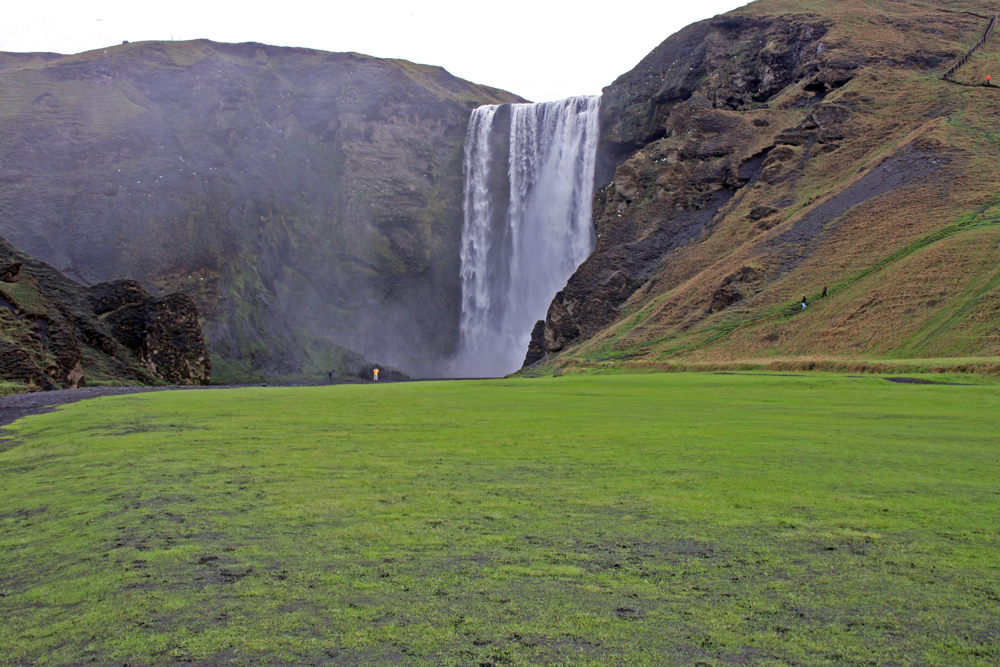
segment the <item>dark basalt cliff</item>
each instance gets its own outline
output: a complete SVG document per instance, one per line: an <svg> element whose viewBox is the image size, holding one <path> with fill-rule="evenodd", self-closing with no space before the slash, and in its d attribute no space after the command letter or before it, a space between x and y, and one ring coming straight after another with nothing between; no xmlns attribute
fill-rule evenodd
<svg viewBox="0 0 1000 667"><path fill-rule="evenodd" d="M963 318L951 324L969 329L960 335L933 333L945 300L930 297L932 279L924 273L951 244L975 243L965 231L985 232L994 204L981 188L981 180L994 181L988 126L997 97L990 89L942 82L939 74L981 36L991 14L955 11L948 5L905 6L890 2L845 2L803 11L791 0L765 0L679 31L604 91L594 215L597 248L551 303L544 326L536 328L529 361L559 353L576 363L625 357L653 364L673 360L725 360L817 354L846 355L998 354L996 315L990 290L949 273L947 295L960 298L976 325ZM983 80L998 51L987 45L962 73L966 81ZM803 292L811 303L826 285L827 299L800 313ZM988 266L990 257L976 256L974 266ZM969 229L951 227L965 218Z"/></svg>
<svg viewBox="0 0 1000 667"><path fill-rule="evenodd" d="M462 147L470 109L485 103L520 101L513 95L456 79L440 68L346 53L199 41L134 43L72 56L48 54L0 54L0 232L19 247L87 285L126 276L161 294L181 291L196 304L222 382L256 374L276 376L329 370L336 343L416 372L427 372L456 346L460 305L459 252L462 217ZM156 347L136 349L148 365L158 366ZM154 308L143 312L157 322Z"/></svg>
<svg viewBox="0 0 1000 667"><path fill-rule="evenodd" d="M677 114L675 106L694 99L696 107L739 111L765 103L789 86L808 77L813 88L818 90L844 83L856 63L828 63L821 59L823 48L819 45L827 30L827 22L816 16L784 16L726 15L691 25L664 42L628 73L622 76L604 91L602 102L602 134L597 181L602 184L613 178L616 167L637 150L656 140L685 131L683 122L690 119L690 112ZM723 144L717 144L714 153L722 153Z"/></svg>
<svg viewBox="0 0 1000 667"><path fill-rule="evenodd" d="M73 281L50 266L20 252L0 238L0 378L8 391L85 387L88 382L143 384L165 383L188 385L210 383L211 363L198 320L198 312L190 297L179 293L155 298L136 281L122 280L85 287Z"/></svg>

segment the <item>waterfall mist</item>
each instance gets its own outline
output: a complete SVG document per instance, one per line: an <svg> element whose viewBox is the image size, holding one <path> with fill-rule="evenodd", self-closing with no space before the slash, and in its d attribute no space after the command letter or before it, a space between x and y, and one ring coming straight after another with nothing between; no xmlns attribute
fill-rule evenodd
<svg viewBox="0 0 1000 667"><path fill-rule="evenodd" d="M484 106L473 111L465 143L464 221L461 254L462 310L459 350L451 369L454 376L484 377L499 376L518 370L523 362L535 321L544 318L552 298L594 248L591 214L600 96L587 96L546 103Z"/></svg>

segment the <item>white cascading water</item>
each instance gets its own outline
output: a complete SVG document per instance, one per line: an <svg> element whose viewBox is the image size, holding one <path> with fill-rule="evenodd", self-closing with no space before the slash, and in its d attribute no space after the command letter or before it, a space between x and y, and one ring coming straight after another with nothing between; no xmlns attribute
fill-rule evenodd
<svg viewBox="0 0 1000 667"><path fill-rule="evenodd" d="M600 96L587 96L546 103L510 105L509 148L508 154L496 155L495 145L508 146L495 135L501 105L484 106L473 111L465 143L465 202L461 257L462 309L460 348L452 369L453 376L496 377L515 371L522 365L535 321L544 318L552 298L594 248L591 214Z"/></svg>

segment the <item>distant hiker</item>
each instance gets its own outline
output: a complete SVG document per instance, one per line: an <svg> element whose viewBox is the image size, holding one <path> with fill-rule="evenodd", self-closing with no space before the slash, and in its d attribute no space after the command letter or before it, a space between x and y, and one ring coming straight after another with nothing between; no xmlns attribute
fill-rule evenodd
<svg viewBox="0 0 1000 667"><path fill-rule="evenodd" d="M378 381L379 368L374 368L372 372L373 372L374 381Z"/></svg>
<svg viewBox="0 0 1000 667"><path fill-rule="evenodd" d="M807 306L807 300L806 296L803 296L801 305L801 309L805 309Z"/></svg>
<svg viewBox="0 0 1000 667"><path fill-rule="evenodd" d="M328 379L328 381L332 383L334 378L334 376L333 371L329 371L327 375Z"/></svg>
<svg viewBox="0 0 1000 667"><path fill-rule="evenodd" d="M991 86L991 76L987 74L985 86Z"/></svg>
<svg viewBox="0 0 1000 667"><path fill-rule="evenodd" d="M827 287L828 286L824 285L821 299L822 298L827 296L827 291L828 293Z"/></svg>

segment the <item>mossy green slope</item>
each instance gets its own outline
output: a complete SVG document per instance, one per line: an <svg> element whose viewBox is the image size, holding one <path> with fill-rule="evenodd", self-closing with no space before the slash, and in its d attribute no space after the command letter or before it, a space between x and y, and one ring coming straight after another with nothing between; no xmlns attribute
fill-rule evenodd
<svg viewBox="0 0 1000 667"><path fill-rule="evenodd" d="M922 386L836 376L659 374L531 380L285 389L199 390L96 400L18 422L5 433L0 490L0 641L11 664L213 664L464 665L469 664L664 665L892 664L991 665L1000 660L995 618L1000 585L996 441L1000 396L994 383Z"/></svg>

